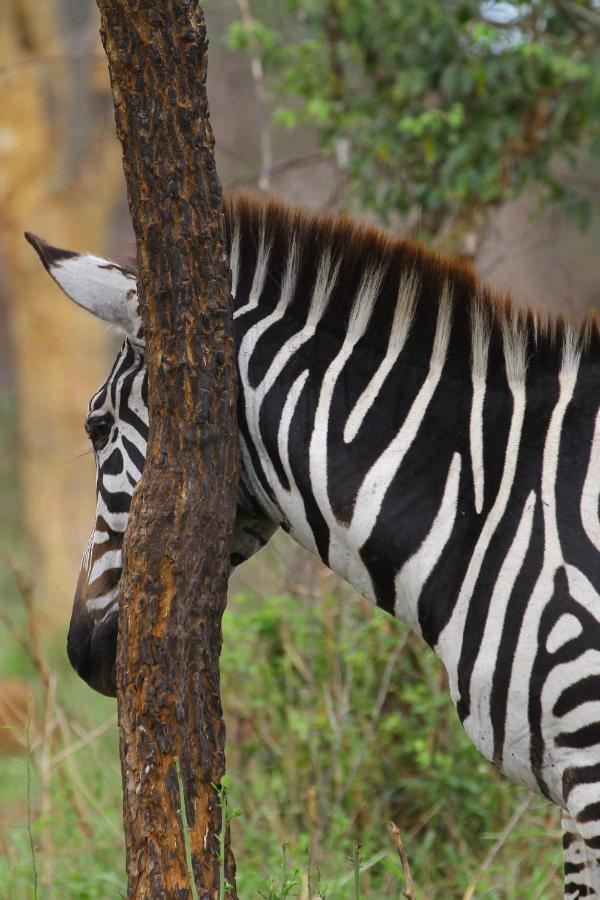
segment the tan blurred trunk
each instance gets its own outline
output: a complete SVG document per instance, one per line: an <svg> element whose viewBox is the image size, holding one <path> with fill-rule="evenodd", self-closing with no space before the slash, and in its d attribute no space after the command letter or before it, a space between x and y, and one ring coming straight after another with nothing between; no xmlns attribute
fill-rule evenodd
<svg viewBox="0 0 600 900"><path fill-rule="evenodd" d="M58 57L71 51L60 44L59 35L64 33L56 19L55 6L26 0L4 0L0 10L0 205L1 240L13 295L8 299L13 328L21 477L25 522L32 549L33 568L41 609L55 623L64 623L71 602L79 560L92 521L94 498L94 472L91 457L77 458L88 448L82 425L88 399L107 374L109 335L97 322L62 298L25 243L22 232L27 228L47 237L55 245L100 252L105 242L108 222L123 182L119 147L110 130L92 136L93 159L88 159L79 174L67 179L61 163L66 154L64 128L72 92L72 69ZM99 39L94 48L94 82L108 95L109 89Z"/></svg>

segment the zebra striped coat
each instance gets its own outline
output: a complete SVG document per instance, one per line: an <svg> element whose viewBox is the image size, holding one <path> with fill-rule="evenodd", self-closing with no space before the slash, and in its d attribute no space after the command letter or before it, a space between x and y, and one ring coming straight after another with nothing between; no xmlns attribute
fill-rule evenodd
<svg viewBox="0 0 600 900"><path fill-rule="evenodd" d="M231 561L234 567L254 554L279 525L368 598L418 631L443 661L459 717L476 746L510 778L544 794L563 809L566 897L600 896L600 328L593 317L580 330L517 307L477 280L470 268L340 216L322 217L243 197L226 203L226 218L240 382L239 419L242 471ZM59 250L29 235L49 273L75 302L122 330L126 338L107 382L91 400L86 425L97 463L97 516L83 559L68 640L68 653L77 671L96 689L113 695L121 550L132 493L142 473L148 434L146 371L134 273L100 258Z"/></svg>

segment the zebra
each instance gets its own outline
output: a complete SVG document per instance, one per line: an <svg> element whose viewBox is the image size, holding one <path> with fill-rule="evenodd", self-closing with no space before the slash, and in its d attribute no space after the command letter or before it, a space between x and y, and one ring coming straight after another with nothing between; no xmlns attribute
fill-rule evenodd
<svg viewBox="0 0 600 900"><path fill-rule="evenodd" d="M230 260L239 380L239 436L242 464L231 558L232 569L255 554L280 527L368 598L418 632L442 660L461 723L481 753L511 779L541 793L561 808L565 862L565 898L600 897L600 321L591 313L581 328L517 305L479 280L470 266L342 215L316 214L243 195L225 201L225 232ZM122 544L132 495L143 471L148 436L147 377L134 271L92 255L58 249L27 235L53 279L73 301L119 330L125 338L108 379L90 401L85 427L93 446L97 472L97 516L83 556L68 637L68 655L77 672L96 690L113 696Z"/></svg>

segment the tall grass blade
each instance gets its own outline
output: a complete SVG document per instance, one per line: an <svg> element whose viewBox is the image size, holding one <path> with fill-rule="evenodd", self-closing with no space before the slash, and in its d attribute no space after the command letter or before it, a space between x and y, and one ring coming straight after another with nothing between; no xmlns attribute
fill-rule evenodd
<svg viewBox="0 0 600 900"><path fill-rule="evenodd" d="M182 778L179 758L176 755L175 760L176 770L179 788L180 800L180 814L182 822L186 860L190 880L190 884L193 900L198 900L198 895L193 869L190 835L185 802L184 787ZM223 878L220 883L223 884Z"/></svg>

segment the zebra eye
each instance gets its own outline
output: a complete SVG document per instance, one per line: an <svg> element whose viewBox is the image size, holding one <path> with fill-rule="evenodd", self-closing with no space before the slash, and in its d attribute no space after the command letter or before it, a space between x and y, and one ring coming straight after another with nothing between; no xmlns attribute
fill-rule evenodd
<svg viewBox="0 0 600 900"><path fill-rule="evenodd" d="M99 451L105 447L110 436L113 424L113 418L108 416L87 419L85 425L85 429L95 451Z"/></svg>

